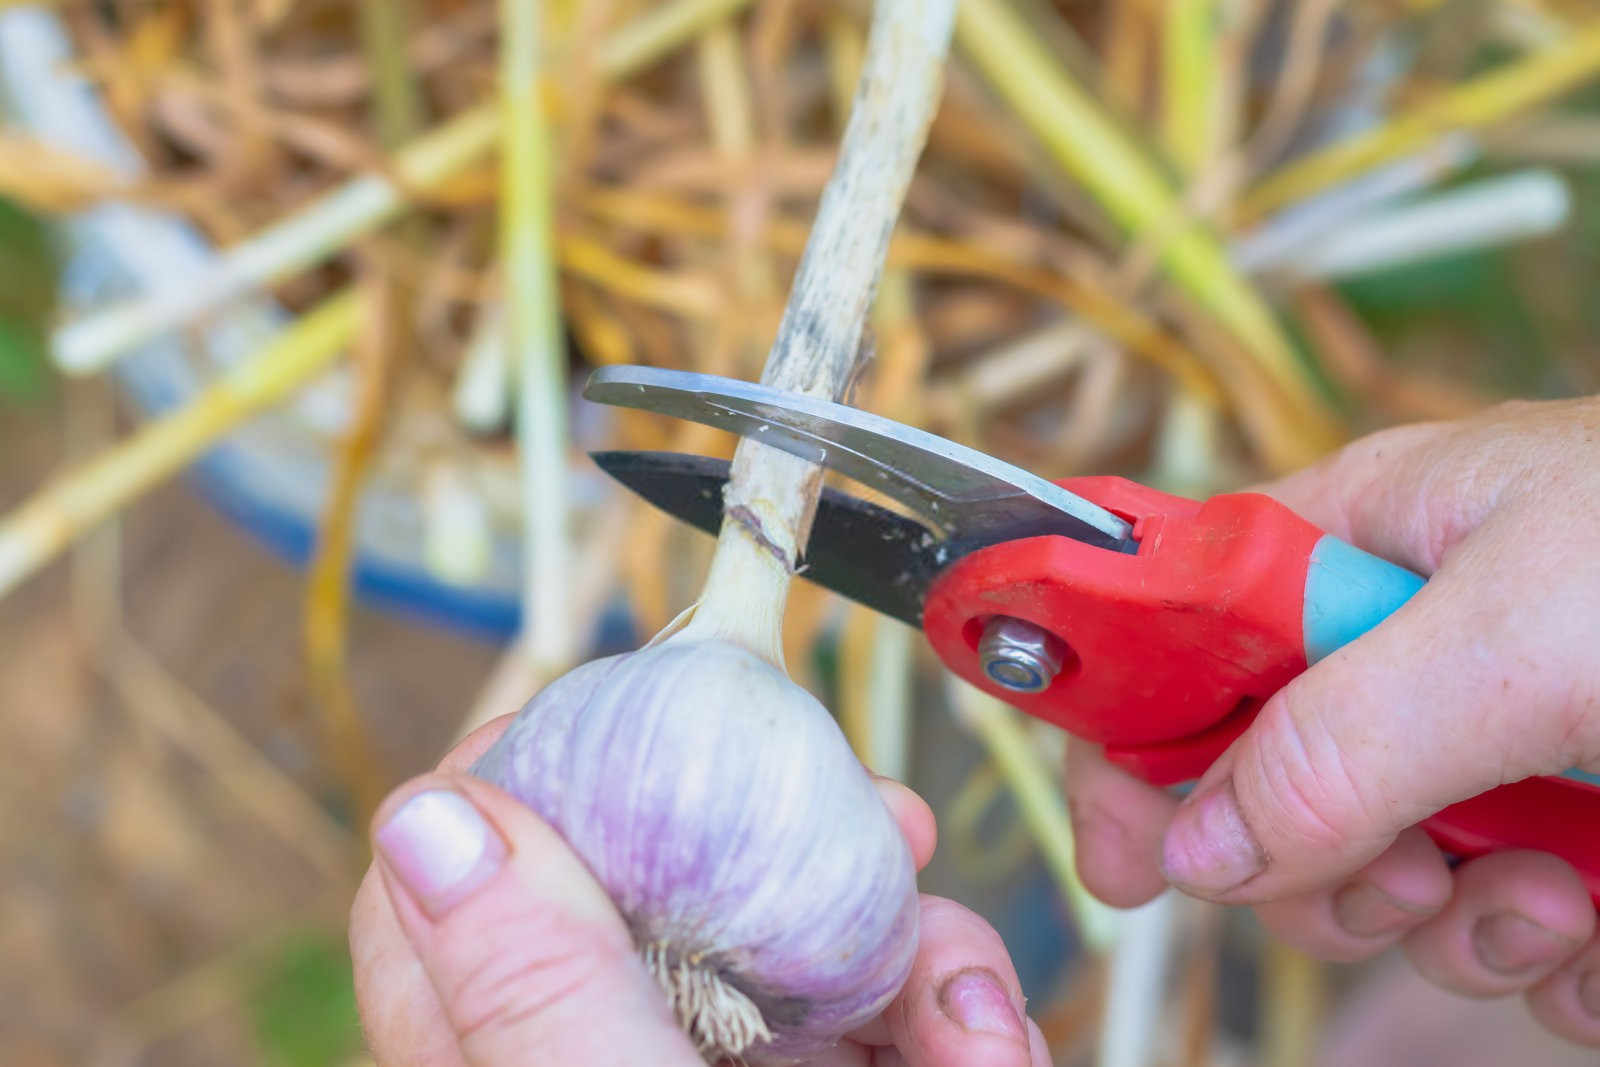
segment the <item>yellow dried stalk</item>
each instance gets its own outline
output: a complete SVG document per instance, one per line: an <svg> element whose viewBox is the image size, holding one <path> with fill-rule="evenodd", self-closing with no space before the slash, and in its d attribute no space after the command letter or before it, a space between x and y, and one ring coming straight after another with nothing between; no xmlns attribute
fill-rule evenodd
<svg viewBox="0 0 1600 1067"><path fill-rule="evenodd" d="M1111 218L1134 233L1161 230L1184 216L1183 206L1168 180L1143 149L1108 116L1094 98L1046 50L1005 0L964 0L958 17L957 38L967 55L1067 173L1084 186ZM1297 353L1261 295L1233 268L1220 242L1204 227L1198 224L1178 227L1165 240L1161 261L1172 278L1241 342L1276 386L1300 431L1304 460L1331 447L1340 436Z"/></svg>
<svg viewBox="0 0 1600 1067"><path fill-rule="evenodd" d="M86 531L202 454L208 447L246 419L278 403L328 368L346 347L359 317L356 296L347 292L329 298L177 412L144 426L125 442L54 479L0 521L0 597L5 594Z"/></svg>
<svg viewBox="0 0 1600 1067"><path fill-rule="evenodd" d="M890 242L887 267L932 274L977 277L997 281L1055 302L1085 318L1106 335L1171 374L1186 388L1221 402L1216 376L1184 345L1137 309L1084 282L1054 271L1015 262L1000 251L902 228ZM586 213L638 229L711 237L723 234L727 223L723 213L668 196L624 190L589 189L576 198ZM793 218L775 218L767 224L763 238L780 251L795 253L803 247L806 229Z"/></svg>
<svg viewBox="0 0 1600 1067"><path fill-rule="evenodd" d="M501 133L501 110L496 104L485 104L462 113L397 151L388 174L368 173L350 181L229 250L206 277L100 310L59 330L54 339L55 361L68 373L94 373L153 337L192 321L250 291L288 277L342 249L354 239L393 218L405 208L407 192L433 188L470 166L492 147ZM596 70L603 78L614 81L641 68L692 37L709 22L725 17L749 0L673 0L608 37L596 56Z"/></svg>
<svg viewBox="0 0 1600 1067"><path fill-rule="evenodd" d="M328 499L318 528L315 551L308 570L303 629L309 696L319 725L325 765L350 792L356 826L366 826L389 786L369 729L358 708L346 672L351 570L356 548L356 521L360 496L382 441L399 359L403 357L394 328L398 314L391 282L381 265L362 282L361 331L356 346L357 395L350 424L335 456Z"/></svg>
<svg viewBox="0 0 1600 1067"><path fill-rule="evenodd" d="M1222 71L1215 52L1223 6L1222 0L1168 0L1163 35L1163 135L1168 151L1187 174L1195 174L1219 147L1218 122L1220 116Z"/></svg>

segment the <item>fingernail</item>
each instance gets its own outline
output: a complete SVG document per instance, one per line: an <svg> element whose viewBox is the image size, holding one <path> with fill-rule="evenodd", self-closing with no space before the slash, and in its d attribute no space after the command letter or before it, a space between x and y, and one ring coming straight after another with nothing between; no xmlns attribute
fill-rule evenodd
<svg viewBox="0 0 1600 1067"><path fill-rule="evenodd" d="M1600 1019L1600 970L1589 972L1580 979L1578 990L1580 1002L1588 1013Z"/></svg>
<svg viewBox="0 0 1600 1067"><path fill-rule="evenodd" d="M1244 820L1230 780L1187 802L1181 807L1165 840L1163 850L1163 872L1169 882L1183 890L1201 896L1216 895L1239 886L1266 868L1266 857Z"/></svg>
<svg viewBox="0 0 1600 1067"><path fill-rule="evenodd" d="M1473 941L1476 953L1485 967L1502 975L1518 975L1538 965L1554 961L1565 955L1574 945L1570 940L1523 916L1512 912L1499 912L1479 920L1473 930Z"/></svg>
<svg viewBox="0 0 1600 1067"><path fill-rule="evenodd" d="M1372 937L1401 930L1425 917L1432 910L1413 906L1390 895L1371 882L1355 881L1338 890L1333 899L1333 910L1338 925L1348 933L1358 937Z"/></svg>
<svg viewBox="0 0 1600 1067"><path fill-rule="evenodd" d="M435 920L444 914L498 869L506 854L504 843L470 801L454 790L438 789L421 792L407 800L375 834L375 842L387 863L425 912Z"/></svg>
<svg viewBox="0 0 1600 1067"><path fill-rule="evenodd" d="M939 996L941 1010L966 1031L993 1034L1022 1041L1026 1040L1021 1020L1005 989L993 973L983 969L971 969L959 973L946 981L941 988Z"/></svg>

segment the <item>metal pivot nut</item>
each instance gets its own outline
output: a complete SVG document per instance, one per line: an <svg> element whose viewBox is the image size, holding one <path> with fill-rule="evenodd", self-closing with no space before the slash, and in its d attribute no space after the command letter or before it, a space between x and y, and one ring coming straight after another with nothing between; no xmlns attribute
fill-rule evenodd
<svg viewBox="0 0 1600 1067"><path fill-rule="evenodd" d="M997 684L1018 693L1038 693L1047 689L1061 670L1067 647L1053 635L1034 624L1008 616L995 616L985 627L977 649L984 675Z"/></svg>

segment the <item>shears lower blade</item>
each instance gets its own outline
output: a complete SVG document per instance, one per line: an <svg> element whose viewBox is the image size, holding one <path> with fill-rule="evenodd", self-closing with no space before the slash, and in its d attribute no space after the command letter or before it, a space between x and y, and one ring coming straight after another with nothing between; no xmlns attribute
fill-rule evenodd
<svg viewBox="0 0 1600 1067"><path fill-rule="evenodd" d="M838 490L824 489L803 561L801 576L881 613L920 628L924 596L935 575L951 560L951 546L921 523ZM728 479L730 465L726 460L677 453L613 451L590 454L600 467L630 490L669 514L713 535L720 529L723 515L723 489Z"/></svg>

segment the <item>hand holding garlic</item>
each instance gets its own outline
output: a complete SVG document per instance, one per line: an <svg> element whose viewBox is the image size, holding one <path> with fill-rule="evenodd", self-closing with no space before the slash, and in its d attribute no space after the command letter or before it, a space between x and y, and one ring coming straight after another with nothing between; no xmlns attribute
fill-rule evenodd
<svg viewBox="0 0 1600 1067"><path fill-rule="evenodd" d="M724 521L705 587L686 624L634 653L584 665L543 688L470 768L481 781L418 793L391 813L376 836L393 905L469 1062L663 1063L662 1053L714 1063L789 1064L842 1055L840 1040L871 1025L914 979L920 914L912 852L830 714L783 670L781 623L789 583L799 568L823 478L820 467L746 440L737 449L724 498ZM858 375L862 335L890 238L938 101L955 0L877 0L853 110L763 374L767 386L838 400ZM1027 1034L998 984L969 978L945 991L945 1020L965 1005L1005 1030L1011 1051L995 1062L1028 1062ZM585 1029L614 1013L620 1003L632 1054ZM941 1043L918 1061L978 1063L969 1057L948 1060ZM518 849L507 827L521 827L533 847ZM514 805L485 819L480 806ZM616 986L617 1005L595 991Z"/></svg>
<svg viewBox="0 0 1600 1067"><path fill-rule="evenodd" d="M380 1067L510 1067L530 1063L558 1063L575 1067L624 1064L694 1067L703 1061L670 1012L659 986L634 948L634 937L601 885L561 838L524 804L464 771L498 740L510 721L507 717L480 729L445 758L437 772L405 784L385 803L376 820L377 857L361 888L352 913L351 938L359 1001L370 1048ZM887 1007L835 1047L806 1062L818 1067L895 1062L915 1067L1047 1067L1050 1060L1038 1027L1025 1019L1017 977L999 937L981 918L949 901L925 896L918 901L921 937L905 983ZM880 778L872 799L887 810L916 868L932 854L935 832L931 811L909 789ZM627 783L607 783L620 794Z"/></svg>
<svg viewBox="0 0 1600 1067"><path fill-rule="evenodd" d="M620 917L595 944L578 944L545 913L529 944L567 942L574 982L605 965L653 977L657 997L639 1017L657 1022L667 1012L705 1061L787 1065L830 1054L842 1039L879 1016L906 984L918 952L919 904L912 853L831 715L783 670L781 624L789 584L800 565L823 478L819 467L747 439L738 447L724 496L724 521L704 591L681 629L658 636L638 652L584 665L544 687L470 769L504 795L476 784L411 800L378 833L387 869L416 896L410 934L422 936L421 915L439 917L492 857L503 868L507 841L492 831L468 798L511 796L526 806L509 821L556 832L581 861L591 904L596 882ZM842 400L859 374L862 333L893 230L938 101L955 11L955 0L877 0L851 116L763 373L764 384L799 393ZM432 852L412 840L437 843L444 864L407 858ZM534 1045L526 1054L575 1063ZM447 957L466 949L441 942L436 949Z"/></svg>

